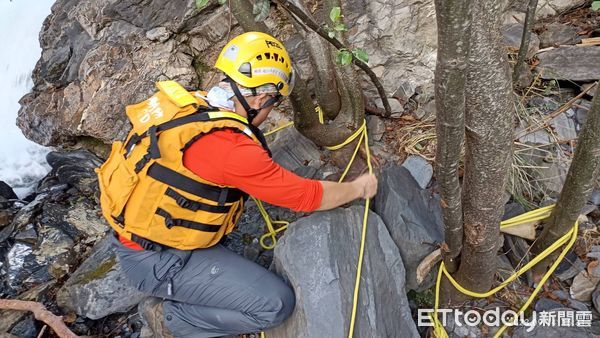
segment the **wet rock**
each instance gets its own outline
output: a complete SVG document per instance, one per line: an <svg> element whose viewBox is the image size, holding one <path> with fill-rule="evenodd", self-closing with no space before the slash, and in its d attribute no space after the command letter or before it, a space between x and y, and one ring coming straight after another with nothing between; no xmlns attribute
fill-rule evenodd
<svg viewBox="0 0 600 338"><path fill-rule="evenodd" d="M0 227L3 227L11 223L12 218L12 214L10 211L6 210L0 210Z"/></svg>
<svg viewBox="0 0 600 338"><path fill-rule="evenodd" d="M54 151L49 153L46 157L48 164L53 168L47 177L51 178L55 178L61 183L65 183L76 188L81 192L85 194L92 194L98 190L97 185L97 177L94 169L100 166L104 161L87 150L77 150L75 151Z"/></svg>
<svg viewBox="0 0 600 338"><path fill-rule="evenodd" d="M0 196L8 200L14 199L18 199L18 197L11 187L6 183L5 182L0 180Z"/></svg>
<svg viewBox="0 0 600 338"><path fill-rule="evenodd" d="M128 284L126 277L122 272L111 241L110 234L94 247L92 255L74 272L57 293L56 300L59 306L75 312L79 315L94 319L98 319L114 313L126 312L140 302L145 297L142 293Z"/></svg>
<svg viewBox="0 0 600 338"><path fill-rule="evenodd" d="M547 318L554 318L555 325L548 326L548 325L539 325L540 317L538 312L538 324L532 329L526 326L518 326L513 333L512 338L537 338L560 337L569 337L576 338L593 337L590 327L580 326L560 326L557 318L561 317L561 312L569 311L573 311L575 310L562 307L564 308L551 310ZM572 318L576 318L575 313ZM578 322L574 321L572 322L575 324ZM591 324L591 316L590 318L590 326Z"/></svg>
<svg viewBox="0 0 600 338"><path fill-rule="evenodd" d="M572 45L581 42L581 38L578 34L579 30L575 27L568 25L557 23L552 23L545 26L545 30L539 35L540 41L540 48L544 48L549 47L556 45Z"/></svg>
<svg viewBox="0 0 600 338"><path fill-rule="evenodd" d="M428 185L433 175L433 168L429 162L422 157L414 155L410 155L404 162L401 166L408 170L419 185L424 190Z"/></svg>
<svg viewBox="0 0 600 338"><path fill-rule="evenodd" d="M600 278L591 276L586 271L582 271L575 277L571 286L570 290L570 294L573 299L581 301L591 301L593 292L600 281Z"/></svg>
<svg viewBox="0 0 600 338"><path fill-rule="evenodd" d="M416 283L416 268L423 258L436 249L436 243L443 242L443 226L439 196L421 188L407 169L403 167L391 166L383 170L379 177L379 188L374 200L374 209L382 218L400 251L406 270L406 288L421 291L433 285L434 270L425 279L421 286Z"/></svg>
<svg viewBox="0 0 600 338"><path fill-rule="evenodd" d="M11 329L10 333L18 337L23 338L36 338L38 330L36 326L36 322L32 314L28 314L24 319L19 322Z"/></svg>
<svg viewBox="0 0 600 338"><path fill-rule="evenodd" d="M504 39L505 45L514 51L518 51L520 47L523 29L523 25L518 23L514 24L509 24L502 27L502 32ZM538 35L532 32L526 55L527 59L531 58L538 51L540 42Z"/></svg>
<svg viewBox="0 0 600 338"><path fill-rule="evenodd" d="M0 310L0 332L10 332L18 323L26 318L30 314L24 311L6 310ZM34 301L38 302L43 301L46 295L50 291L54 284L54 282L48 282L50 283L45 283L32 288L21 294L16 297L17 299L29 301Z"/></svg>
<svg viewBox="0 0 600 338"><path fill-rule="evenodd" d="M537 68L543 79L553 79L577 81L591 81L600 79L600 67L597 66L600 64L600 46L573 46L569 47L560 47L537 54L540 62Z"/></svg>
<svg viewBox="0 0 600 338"><path fill-rule="evenodd" d="M370 115L366 117L367 121L367 126L369 134L369 140L377 141L381 140L386 129L384 120L377 116Z"/></svg>
<svg viewBox="0 0 600 338"><path fill-rule="evenodd" d="M65 210L64 221L68 223L77 230L81 235L77 237L83 237L81 242L88 243L92 243L102 238L109 228L109 225L101 214L98 204L94 203L87 199L81 199Z"/></svg>
<svg viewBox="0 0 600 338"><path fill-rule="evenodd" d="M292 284L296 293L296 306L292 316L279 327L266 332L267 337L341 337L347 334L356 270L360 235L364 209L363 205L313 214L297 221L291 225L276 248L274 262L275 270ZM366 237L365 259L363 267L354 337L363 337L386 336L391 332L400 337L418 337L416 326L412 319L405 291L404 279L405 274L401 256L381 219L370 211Z"/></svg>
<svg viewBox="0 0 600 338"><path fill-rule="evenodd" d="M321 154L316 145L311 141L302 135L293 127L288 127L274 134L274 140L269 140L269 146L272 152L274 161L289 170L293 171L304 166L320 167L322 163L321 158Z"/></svg>

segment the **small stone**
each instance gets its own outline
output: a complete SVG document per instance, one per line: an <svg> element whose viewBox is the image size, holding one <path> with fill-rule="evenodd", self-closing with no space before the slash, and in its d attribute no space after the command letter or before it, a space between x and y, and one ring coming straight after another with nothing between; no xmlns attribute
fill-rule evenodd
<svg viewBox="0 0 600 338"><path fill-rule="evenodd" d="M594 191L591 195L589 201L590 202L595 205L600 205L600 190L594 190Z"/></svg>
<svg viewBox="0 0 600 338"><path fill-rule="evenodd" d="M415 118L422 120L431 121L435 119L436 115L436 105L435 100L432 100L420 106L414 111Z"/></svg>
<svg viewBox="0 0 600 338"><path fill-rule="evenodd" d="M158 27L153 29L146 32L146 38L147 38L152 41L164 42L169 39L172 34L164 27Z"/></svg>
<svg viewBox="0 0 600 338"><path fill-rule="evenodd" d="M394 97L401 101L405 103L415 94L416 90L416 85L410 82L405 81L400 83L400 85L396 91L394 92L393 97Z"/></svg>
<svg viewBox="0 0 600 338"><path fill-rule="evenodd" d="M17 199L18 199L18 197L11 187L6 183L4 181L0 181L0 196L1 196L8 200Z"/></svg>
<svg viewBox="0 0 600 338"><path fill-rule="evenodd" d="M567 116L565 113L559 115L550 122L550 126L551 125L555 131L559 140L566 141L572 140L577 138L577 135L574 121Z"/></svg>
<svg viewBox="0 0 600 338"><path fill-rule="evenodd" d="M523 24L509 24L502 27L502 33L504 37L504 44L514 50L518 51L520 47L523 29ZM532 33L527 51L526 58L529 59L535 55L539 48L540 41L536 33Z"/></svg>
<svg viewBox="0 0 600 338"><path fill-rule="evenodd" d="M548 298L542 298L537 302L535 306L535 310L539 312L544 311L548 311L557 308L561 308L565 306L563 304Z"/></svg>
<svg viewBox="0 0 600 338"><path fill-rule="evenodd" d="M560 281L564 281L574 277L586 268L586 264L580 259L571 251L559 265L555 273L555 275Z"/></svg>
<svg viewBox="0 0 600 338"><path fill-rule="evenodd" d="M404 107L400 101L394 97L388 97L388 103L389 103L392 114L402 114L404 111ZM385 109L384 108L381 98L376 98L374 101L377 108L381 109Z"/></svg>
<svg viewBox="0 0 600 338"><path fill-rule="evenodd" d="M589 258L600 260L600 252L590 252L586 254L586 257Z"/></svg>
<svg viewBox="0 0 600 338"><path fill-rule="evenodd" d="M589 306L582 302L572 299L569 298L568 302L569 307L574 309L578 311L588 311L590 310Z"/></svg>
<svg viewBox="0 0 600 338"><path fill-rule="evenodd" d="M375 141L380 141L382 138L386 129L384 120L383 119L377 116L376 116L371 115L367 116L367 126L369 134L369 139L373 139Z"/></svg>
<svg viewBox="0 0 600 338"><path fill-rule="evenodd" d="M7 225L11 222L11 218L12 214L7 210L0 210L0 227L6 226Z"/></svg>
<svg viewBox="0 0 600 338"><path fill-rule="evenodd" d="M429 162L420 156L415 155L411 155L406 159L402 165L402 167L406 168L417 182L422 189L426 189L433 175L433 168Z"/></svg>
<svg viewBox="0 0 600 338"><path fill-rule="evenodd" d="M581 301L592 301L592 294L598 284L600 278L590 276L586 271L581 271L574 279L570 289L570 294L573 299Z"/></svg>
<svg viewBox="0 0 600 338"><path fill-rule="evenodd" d="M579 30L575 27L568 25L557 23L553 23L546 26L546 30L542 32L539 36L540 40L540 48L544 48L549 47L556 45L573 45L581 42L581 38L578 34Z"/></svg>

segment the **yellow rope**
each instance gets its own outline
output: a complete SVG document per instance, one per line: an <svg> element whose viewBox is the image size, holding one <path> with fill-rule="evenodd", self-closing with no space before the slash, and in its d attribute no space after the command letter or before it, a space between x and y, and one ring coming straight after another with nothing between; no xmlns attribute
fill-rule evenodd
<svg viewBox="0 0 600 338"><path fill-rule="evenodd" d="M353 297L353 302L348 337L352 338L354 333L354 329L357 310L360 285L366 237L370 199L366 199L362 227L361 239ZM339 183L343 181L355 159L358 152L363 141L367 158L367 162L369 173L373 173L367 133L366 120L363 120L361 127L357 130L341 144L325 148L332 150L337 150L349 144L359 137L359 140L352 156L342 175L339 180ZM260 245L267 250L273 249L276 245L277 240L276 235L280 232L285 230L290 223L286 221L273 221L268 214L261 201L253 198L257 205L261 214L265 221L268 231L260 238ZM294 124L291 122L283 126L264 134L269 135ZM319 119L322 124L323 117L321 107L317 107L316 110L319 115ZM274 228L273 224L281 224L282 226L278 228ZM261 338L265 338L264 332L261 332ZM267 239L270 239L270 244L265 243Z"/></svg>
<svg viewBox="0 0 600 338"><path fill-rule="evenodd" d="M283 125L265 133L264 132L264 136L268 136L277 132L288 127L292 126L294 123L295 122L290 122Z"/></svg>
<svg viewBox="0 0 600 338"><path fill-rule="evenodd" d="M495 288L483 293L479 293L468 290L461 286L450 274L445 267L443 262L441 262L437 278L435 293L435 302L433 315L429 315L432 319L434 328L433 329L434 336L438 338L447 338L448 335L443 326L437 317L437 313L439 306L439 291L442 274L446 276L453 286L459 291L464 294L472 297L481 298L489 297L502 289L562 246L566 244L562 251L556 260L545 274L526 302L519 310L516 315L517 317L526 310L540 291L545 283L563 259L576 240L578 228L578 222L575 222L571 230L564 235L532 260ZM505 221L501 222L500 227L505 228L521 224L545 219L549 217L555 205L551 205L515 217ZM507 327L503 325L493 337L500 337Z"/></svg>

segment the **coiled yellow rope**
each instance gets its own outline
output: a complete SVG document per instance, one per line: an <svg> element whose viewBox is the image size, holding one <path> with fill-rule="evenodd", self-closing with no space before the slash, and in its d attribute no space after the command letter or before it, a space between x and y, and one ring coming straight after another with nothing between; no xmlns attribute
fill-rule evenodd
<svg viewBox="0 0 600 338"><path fill-rule="evenodd" d="M483 293L479 293L468 290L461 286L450 274L445 267L443 262L441 262L436 282L434 312L431 316L433 323L433 333L436 338L445 338L449 337L442 324L437 317L437 311L439 307L439 291L442 275L446 276L454 287L463 294L473 297L480 298L488 297L501 290L513 281L565 244L566 245L556 260L545 274L526 302L519 310L516 315L517 317L526 310L540 291L545 283L563 259L576 240L578 228L578 222L575 222L571 230L564 235L549 247L495 288ZM501 222L500 227L505 228L521 224L545 219L549 217L552 210L555 206L551 205L515 217L505 221ZM507 327L503 325L493 337L500 337Z"/></svg>
<svg viewBox="0 0 600 338"><path fill-rule="evenodd" d="M366 199L362 227L361 239L353 297L353 302L348 337L352 338L354 333L354 328L357 310L363 260L364 256L370 199ZM332 150L337 150L349 144L359 137L359 140L352 156L342 175L339 180L339 183L343 181L355 159L360 147L363 143L367 158L367 164L369 173L373 174L370 151L368 143L368 135L365 119L360 127L342 143L338 145L325 148ZM273 221L266 211L261 201L253 198L257 205L261 214L265 221L268 232L261 236L260 243L262 247L268 250L274 248L276 244L276 235L280 232L285 230L290 222L282 221ZM291 122L264 134L269 135L294 124ZM320 121L322 121L322 111L319 107L315 110L319 113ZM281 224L281 227L275 229L274 224ZM261 338L265 338L264 332L261 332ZM267 239L270 239L270 244L265 243Z"/></svg>

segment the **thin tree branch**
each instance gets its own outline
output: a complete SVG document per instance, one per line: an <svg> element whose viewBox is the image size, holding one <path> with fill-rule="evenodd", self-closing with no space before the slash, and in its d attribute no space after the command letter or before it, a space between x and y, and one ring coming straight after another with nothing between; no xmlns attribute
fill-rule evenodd
<svg viewBox="0 0 600 338"><path fill-rule="evenodd" d="M512 80L514 88L519 86L519 79L521 70L524 65L526 56L528 49L531 37L531 29L535 20L535 13L538 1L539 0L529 0L527 8L524 26L522 35L520 48L518 53L517 62L514 67Z"/></svg>
<svg viewBox="0 0 600 338"><path fill-rule="evenodd" d="M24 311L28 311L32 312L35 318L44 322L53 329L58 336L62 338L76 338L81 337L74 334L64 323L61 318L48 311L43 304L37 302L29 301L6 299L0 299L0 309Z"/></svg>
<svg viewBox="0 0 600 338"><path fill-rule="evenodd" d="M335 38L330 38L327 31L321 26L320 26L302 10L292 3L286 0L273 0L282 7L292 14L314 31L339 50L345 49L350 50L341 42ZM391 115L391 109L385 91L376 74L371 70L367 64L352 55L352 59L353 63L364 71L369 77L375 86L384 106L387 118Z"/></svg>

